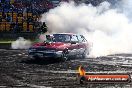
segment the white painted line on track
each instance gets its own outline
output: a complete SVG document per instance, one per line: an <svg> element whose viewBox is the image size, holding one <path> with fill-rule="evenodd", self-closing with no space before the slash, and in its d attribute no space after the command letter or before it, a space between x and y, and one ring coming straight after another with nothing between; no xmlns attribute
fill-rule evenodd
<svg viewBox="0 0 132 88"><path fill-rule="evenodd" d="M45 69L45 72L57 73L68 74L68 73L71 74L77 74L80 73L76 70L72 70L62 71L55 71L51 70L47 71ZM132 75L132 71L101 71L95 72L92 71L88 72L85 73L131 73Z"/></svg>
<svg viewBox="0 0 132 88"><path fill-rule="evenodd" d="M7 88L7 86L0 86L0 88Z"/></svg>

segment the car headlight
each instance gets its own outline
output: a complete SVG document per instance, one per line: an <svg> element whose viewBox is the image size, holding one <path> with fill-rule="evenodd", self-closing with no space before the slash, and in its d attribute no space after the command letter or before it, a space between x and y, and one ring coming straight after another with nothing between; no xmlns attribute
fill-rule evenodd
<svg viewBox="0 0 132 88"><path fill-rule="evenodd" d="M29 50L35 51L37 49L31 49Z"/></svg>
<svg viewBox="0 0 132 88"><path fill-rule="evenodd" d="M47 50L51 52L56 52L56 50Z"/></svg>
<svg viewBox="0 0 132 88"><path fill-rule="evenodd" d="M29 53L33 51L32 50L28 50Z"/></svg>
<svg viewBox="0 0 132 88"><path fill-rule="evenodd" d="M56 54L62 54L63 51L56 51Z"/></svg>

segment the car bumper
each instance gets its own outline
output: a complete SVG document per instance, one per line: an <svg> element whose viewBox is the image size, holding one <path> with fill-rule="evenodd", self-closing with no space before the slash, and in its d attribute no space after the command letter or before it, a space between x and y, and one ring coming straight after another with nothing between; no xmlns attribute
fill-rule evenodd
<svg viewBox="0 0 132 88"><path fill-rule="evenodd" d="M36 56L40 58L60 58L62 55L62 51L58 51L56 52L29 52L29 56L34 57Z"/></svg>

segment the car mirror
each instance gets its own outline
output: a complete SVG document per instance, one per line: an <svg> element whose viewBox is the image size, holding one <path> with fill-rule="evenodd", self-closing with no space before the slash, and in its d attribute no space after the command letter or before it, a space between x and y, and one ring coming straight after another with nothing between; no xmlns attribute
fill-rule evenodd
<svg viewBox="0 0 132 88"><path fill-rule="evenodd" d="M76 42L75 41L71 41L71 44L76 44Z"/></svg>

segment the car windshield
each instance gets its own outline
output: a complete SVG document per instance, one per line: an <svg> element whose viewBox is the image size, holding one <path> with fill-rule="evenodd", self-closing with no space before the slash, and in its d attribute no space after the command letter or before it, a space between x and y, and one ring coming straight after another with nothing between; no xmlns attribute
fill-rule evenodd
<svg viewBox="0 0 132 88"><path fill-rule="evenodd" d="M66 34L53 34L54 38L53 36L53 42L70 42L71 38L71 36Z"/></svg>

